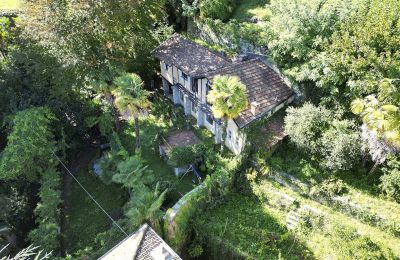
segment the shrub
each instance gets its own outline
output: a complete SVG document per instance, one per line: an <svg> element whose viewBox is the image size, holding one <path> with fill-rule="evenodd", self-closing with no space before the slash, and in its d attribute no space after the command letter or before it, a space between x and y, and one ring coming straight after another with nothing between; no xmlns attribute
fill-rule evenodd
<svg viewBox="0 0 400 260"><path fill-rule="evenodd" d="M321 163L323 167L332 170L346 170L350 169L361 155L361 141L360 136L358 132L354 131L354 125L351 121L345 120L339 121L335 120L330 128L325 132L323 134L320 140L320 147L321 154L323 158Z"/></svg>
<svg viewBox="0 0 400 260"><path fill-rule="evenodd" d="M204 146L200 145L192 145L194 146L180 147L176 147L172 149L168 155L169 159L169 164L173 166L174 167L180 167L195 163L196 159L202 157L205 152L205 150Z"/></svg>
<svg viewBox="0 0 400 260"><path fill-rule="evenodd" d="M199 7L200 7L200 16L215 19L219 19L223 21L225 21L229 19L231 15L235 8L235 1L233 0L202 0Z"/></svg>
<svg viewBox="0 0 400 260"><path fill-rule="evenodd" d="M203 253L203 249L201 245L202 244L197 243L193 243L189 246L188 251L189 255L194 258L197 257L201 256Z"/></svg>
<svg viewBox="0 0 400 260"><path fill-rule="evenodd" d="M321 167L334 171L350 169L361 155L361 143L360 134L355 130L355 126L352 121L335 119L332 113L322 106L316 107L310 103L306 103L301 108L288 108L285 120L285 130L289 135L292 142L298 147L312 155L316 156L319 160Z"/></svg>
<svg viewBox="0 0 400 260"><path fill-rule="evenodd" d="M325 180L318 186L313 187L311 191L311 195L323 195L331 197L335 196L339 196L344 194L348 192L348 188L346 184L341 180L335 179L331 178L333 179L329 179Z"/></svg>
<svg viewBox="0 0 400 260"><path fill-rule="evenodd" d="M396 202L400 203L400 171L399 169L395 169L390 172L381 176L381 182L382 182L380 186L383 192L389 197L395 200Z"/></svg>
<svg viewBox="0 0 400 260"><path fill-rule="evenodd" d="M290 135L290 140L296 144L300 148L310 152L317 152L318 148L318 140L322 135L325 130L329 128L329 123L332 119L332 115L326 108L322 107L317 107L310 103L305 103L302 107L298 108L290 107L287 110L287 115L285 118L285 131Z"/></svg>

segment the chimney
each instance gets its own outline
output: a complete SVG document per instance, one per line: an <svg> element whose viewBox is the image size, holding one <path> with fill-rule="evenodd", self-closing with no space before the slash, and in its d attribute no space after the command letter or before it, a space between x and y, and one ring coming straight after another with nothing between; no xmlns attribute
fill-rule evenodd
<svg viewBox="0 0 400 260"><path fill-rule="evenodd" d="M251 105L251 113L255 116L259 111L260 104L256 101L252 101L250 105Z"/></svg>

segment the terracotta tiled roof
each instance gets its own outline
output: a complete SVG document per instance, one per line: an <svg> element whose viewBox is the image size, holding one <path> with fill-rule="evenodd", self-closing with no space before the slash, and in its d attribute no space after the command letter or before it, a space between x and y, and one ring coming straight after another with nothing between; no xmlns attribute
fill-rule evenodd
<svg viewBox="0 0 400 260"><path fill-rule="evenodd" d="M262 116L271 109L290 98L294 93L292 89L287 85L278 73L258 59L254 59L246 61L233 63L229 66L210 72L206 75L210 81L217 75L225 75L238 76L242 82L242 83L246 85L249 102L249 108L245 110L234 120L239 127L241 128ZM252 114L251 105L255 101L258 105L255 114Z"/></svg>
<svg viewBox="0 0 400 260"><path fill-rule="evenodd" d="M148 260L152 260L156 259L165 260L182 260L163 240L151 227L146 224L144 224L133 234L122 241L103 256L98 259L101 260L118 260L125 259Z"/></svg>
<svg viewBox="0 0 400 260"><path fill-rule="evenodd" d="M190 76L195 77L201 77L205 75L205 73L227 66L231 64L230 60L219 54L213 52L208 49L185 38L178 34L174 34L173 36L164 42L153 51L155 57L167 63L167 64L176 66Z"/></svg>

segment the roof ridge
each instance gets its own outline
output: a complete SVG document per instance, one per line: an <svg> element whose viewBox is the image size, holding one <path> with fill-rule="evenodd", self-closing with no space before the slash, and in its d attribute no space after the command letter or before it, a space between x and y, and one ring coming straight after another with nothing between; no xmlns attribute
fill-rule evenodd
<svg viewBox="0 0 400 260"><path fill-rule="evenodd" d="M210 53L214 54L224 59L229 62L231 62L232 61L225 56L220 53L217 52L212 50L209 48L197 43L189 38L185 37L182 35L176 32L173 35L177 36L200 47L206 50Z"/></svg>
<svg viewBox="0 0 400 260"><path fill-rule="evenodd" d="M233 62L230 64L224 67L211 71L208 72L206 76L210 76L216 75L220 72L227 69L231 69L236 67L238 66L242 66L251 63L255 62L259 63L264 66L267 67L272 70L272 69L259 59L257 58L253 58L255 59L251 59L243 61Z"/></svg>

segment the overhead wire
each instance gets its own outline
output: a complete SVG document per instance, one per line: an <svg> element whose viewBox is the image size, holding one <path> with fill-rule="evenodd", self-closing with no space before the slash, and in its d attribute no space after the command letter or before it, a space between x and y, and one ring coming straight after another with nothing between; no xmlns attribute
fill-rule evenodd
<svg viewBox="0 0 400 260"><path fill-rule="evenodd" d="M74 175L56 154L55 154L53 150L52 153L55 157L60 163L68 173L68 174L72 176L72 177L84 191L91 199L102 211L112 222L115 226L117 226L120 231L126 236L128 236L128 235L122 228L107 212L100 204L91 194L79 181Z"/></svg>

